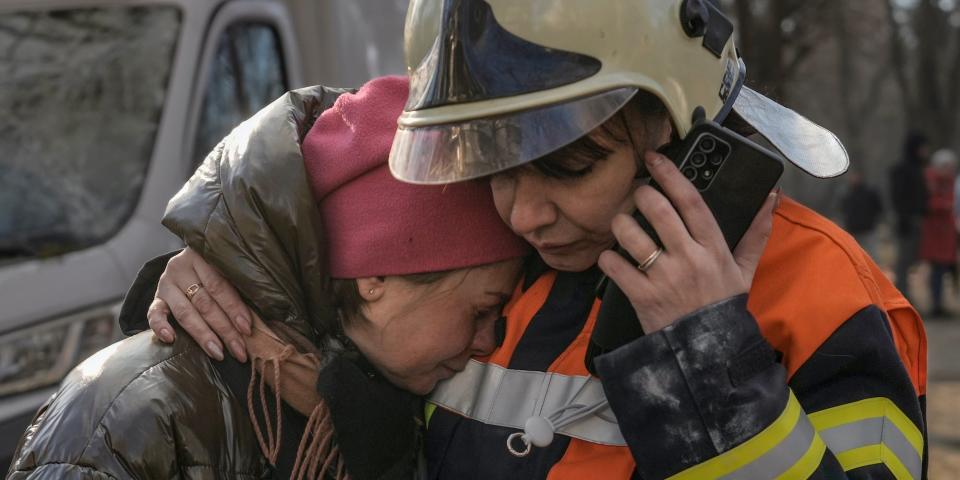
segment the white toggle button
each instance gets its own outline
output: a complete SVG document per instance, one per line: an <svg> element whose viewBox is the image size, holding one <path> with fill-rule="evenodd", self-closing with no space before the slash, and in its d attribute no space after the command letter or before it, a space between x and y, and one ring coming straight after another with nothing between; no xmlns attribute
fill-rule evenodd
<svg viewBox="0 0 960 480"><path fill-rule="evenodd" d="M537 447L546 447L552 442L554 435L554 429L552 423L546 418L539 416L529 417L524 426L525 438L533 445Z"/></svg>

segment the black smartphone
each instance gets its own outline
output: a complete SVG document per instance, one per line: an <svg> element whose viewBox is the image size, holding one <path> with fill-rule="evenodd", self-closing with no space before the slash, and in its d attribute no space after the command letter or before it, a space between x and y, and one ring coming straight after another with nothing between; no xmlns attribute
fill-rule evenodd
<svg viewBox="0 0 960 480"><path fill-rule="evenodd" d="M714 122L700 120L679 145L670 145L660 150L662 154L673 160L680 170L695 186L714 215L728 245L731 250L735 248L783 173L783 160L779 155ZM637 212L634 217L660 247L662 245L654 228ZM655 181L651 181L650 185L662 191Z"/></svg>
<svg viewBox="0 0 960 480"><path fill-rule="evenodd" d="M697 189L716 219L729 248L733 251L783 174L784 164L781 156L714 122L700 119L684 139L660 150L672 160ZM644 334L630 302L617 285L604 277L598 285L597 294L602 301L585 360L587 369L596 375L592 358L618 348ZM637 211L633 216L657 244L663 246L655 230ZM619 247L617 251L627 259L633 258ZM663 190L652 180L650 186Z"/></svg>

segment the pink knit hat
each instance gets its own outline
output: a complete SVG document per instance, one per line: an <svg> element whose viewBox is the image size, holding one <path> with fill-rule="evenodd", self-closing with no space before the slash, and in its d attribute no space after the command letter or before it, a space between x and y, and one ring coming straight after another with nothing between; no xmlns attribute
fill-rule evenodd
<svg viewBox="0 0 960 480"><path fill-rule="evenodd" d="M523 256L528 252L529 246L507 228L496 212L487 182L477 181L438 186L413 185L400 182L391 176L387 162L400 114L407 99L409 82L406 77L392 76L371 80L356 93L341 95L332 107L322 113L304 139L302 147L306 168L314 197L321 211L328 242L330 273L333 278L353 278L420 273L471 267Z"/></svg>

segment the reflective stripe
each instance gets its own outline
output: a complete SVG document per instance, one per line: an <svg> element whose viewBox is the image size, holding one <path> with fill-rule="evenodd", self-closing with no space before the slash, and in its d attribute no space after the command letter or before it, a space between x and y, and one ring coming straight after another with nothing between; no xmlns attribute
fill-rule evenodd
<svg viewBox="0 0 960 480"><path fill-rule="evenodd" d="M813 441L808 450L800 460L792 467L777 478L779 480L806 480L810 478L821 464L827 448L824 442L820 437L815 435Z"/></svg>
<svg viewBox="0 0 960 480"><path fill-rule="evenodd" d="M527 419L533 416L544 416L573 404L593 404L605 398L600 380L589 376L573 376L544 372L507 369L498 365L471 360L464 371L449 379L439 383L430 397L430 402L469 418L488 424L514 428L522 430ZM608 405L598 411L571 424L558 428L556 433L598 444L620 446L626 445Z"/></svg>
<svg viewBox="0 0 960 480"><path fill-rule="evenodd" d="M813 443L816 433L813 427L806 418L801 415L797 421L796 427L789 435L758 458L728 475L721 478L728 479L797 478L808 478L809 474L805 476L799 476L792 473L799 471L804 471L812 461L814 470L822 457L822 451L817 455L818 447ZM800 461L808 458L807 462Z"/></svg>
<svg viewBox="0 0 960 480"><path fill-rule="evenodd" d="M831 450L845 470L882 463L900 480L921 478L923 437L919 430L893 402L885 398L871 398L820 411L806 416L791 390L787 404L780 416L764 430L737 447L675 475L670 479L735 478L740 479L807 478L817 469L827 447ZM588 405L604 400L601 382L593 377L507 369L498 365L471 360L463 372L446 381L439 383L430 398L430 402L482 423L522 430L528 417L548 415L569 405L580 404ZM597 412L576 422L557 429L557 433L602 445L624 446L625 443L611 410L607 406Z"/></svg>
<svg viewBox="0 0 960 480"><path fill-rule="evenodd" d="M878 397L842 405L813 413L809 415L811 421L845 470L882 463L899 479L920 478L922 468L923 436L915 424L889 399Z"/></svg>
<svg viewBox="0 0 960 480"><path fill-rule="evenodd" d="M909 471L899 460L895 454L882 444L876 444L849 450L838 455L837 458L845 470L881 463L886 466L896 479L901 480L920 478Z"/></svg>
<svg viewBox="0 0 960 480"><path fill-rule="evenodd" d="M874 418L822 430L819 432L821 436L827 444L831 445L831 451L837 453L876 443L876 439L881 438L884 422L882 418Z"/></svg>
<svg viewBox="0 0 960 480"><path fill-rule="evenodd" d="M791 391L787 404L780 416L761 432L735 448L672 476L669 480L706 479L722 478L731 479L808 478L821 462L825 447Z"/></svg>

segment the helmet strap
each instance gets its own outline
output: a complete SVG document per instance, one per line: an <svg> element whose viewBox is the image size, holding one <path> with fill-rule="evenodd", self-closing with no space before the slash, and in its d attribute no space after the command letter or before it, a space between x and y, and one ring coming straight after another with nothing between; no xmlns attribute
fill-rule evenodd
<svg viewBox="0 0 960 480"><path fill-rule="evenodd" d="M733 72L731 68L728 68L724 75L723 84L721 88L721 97L724 97L724 104L713 120L715 123L722 124L732 110L738 96L744 84L746 75L746 67L742 58L738 58L737 63L739 71L735 80L732 78Z"/></svg>

